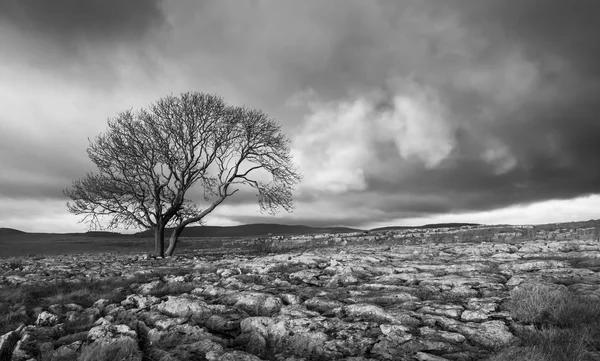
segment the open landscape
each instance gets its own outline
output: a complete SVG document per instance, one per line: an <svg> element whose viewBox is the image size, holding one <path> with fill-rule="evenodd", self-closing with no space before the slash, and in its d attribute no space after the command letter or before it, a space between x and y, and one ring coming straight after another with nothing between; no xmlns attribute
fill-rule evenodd
<svg viewBox="0 0 600 361"><path fill-rule="evenodd" d="M142 0L0 0L0 361L600 361L600 41L600 0L528 0L214 0L192 1Z"/></svg>
<svg viewBox="0 0 600 361"><path fill-rule="evenodd" d="M235 238L184 238L176 256L158 259L125 245L116 252L59 255L52 253L0 258L0 360L276 360L280 361L337 360L357 361L368 360L600 360L600 221L535 226L468 226L449 228L420 228L385 231ZM81 244L115 241L98 235L91 240L80 239ZM57 237L54 245L58 248L76 240ZM123 240L125 244L144 244L151 248L151 240Z"/></svg>

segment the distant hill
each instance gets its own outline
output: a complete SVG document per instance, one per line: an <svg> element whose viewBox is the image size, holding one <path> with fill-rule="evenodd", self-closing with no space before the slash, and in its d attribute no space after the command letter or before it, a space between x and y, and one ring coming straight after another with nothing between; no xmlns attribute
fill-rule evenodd
<svg viewBox="0 0 600 361"><path fill-rule="evenodd" d="M386 231L388 231L401 230L414 228L418 228L419 227L401 226L387 226L385 227L381 227L368 230L371 232Z"/></svg>
<svg viewBox="0 0 600 361"><path fill-rule="evenodd" d="M391 231L395 230L414 229L424 229L447 228L458 228L464 226L479 226L479 224L471 223L439 223L437 224L428 224L420 226L394 226L382 227L369 230L372 231Z"/></svg>
<svg viewBox="0 0 600 361"><path fill-rule="evenodd" d="M288 225L261 223L259 224L251 224L236 226L198 226L186 227L181 237L245 237L275 235L301 235L327 233L342 233L361 232L365 230L346 227L313 227L302 225ZM72 236L99 237L113 238L122 237L153 237L153 230L148 230L131 235L105 231L90 231L83 233L63 233L63 235ZM430 224L419 226L391 226L372 229L369 231L388 231L408 229L456 228L464 226L476 226L479 224L469 223L440 223L438 224ZM46 235L46 233L29 233L15 229L9 228L0 228L0 236L37 235L39 236ZM168 237L172 229L166 229L166 236ZM48 236L53 233L47 233Z"/></svg>
<svg viewBox="0 0 600 361"><path fill-rule="evenodd" d="M181 236L184 237L234 237L253 236L280 235L299 235L323 233L341 233L360 232L363 230L344 227L312 227L301 225L262 224L247 224L249 225L231 226L200 226L186 227ZM137 233L137 235L148 236L153 236L153 230L148 230L143 232ZM168 236L172 229L168 229L166 235Z"/></svg>
<svg viewBox="0 0 600 361"><path fill-rule="evenodd" d="M117 232L103 231L87 231L89 232L81 233L67 233L67 235L72 235L77 236L81 235L91 237L117 237L122 235L123 234Z"/></svg>
<svg viewBox="0 0 600 361"><path fill-rule="evenodd" d="M465 226L480 226L480 224L472 223L440 223L436 224L429 224L418 227L419 228L424 228L428 229L433 228L457 228Z"/></svg>
<svg viewBox="0 0 600 361"><path fill-rule="evenodd" d="M8 228L0 228L0 237L3 236L11 236L23 234L25 234L27 233L16 229Z"/></svg>

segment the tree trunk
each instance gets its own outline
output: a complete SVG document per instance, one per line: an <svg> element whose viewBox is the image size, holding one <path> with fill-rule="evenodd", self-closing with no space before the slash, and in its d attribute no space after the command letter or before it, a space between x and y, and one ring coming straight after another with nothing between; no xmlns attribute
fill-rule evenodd
<svg viewBox="0 0 600 361"><path fill-rule="evenodd" d="M168 256L172 256L173 253L177 243L179 237L183 231L185 227L185 225L178 225L173 231L169 239L169 245L167 249L166 254Z"/></svg>
<svg viewBox="0 0 600 361"><path fill-rule="evenodd" d="M165 226L162 222L158 222L155 229L155 256L160 257L164 257L164 240Z"/></svg>
<svg viewBox="0 0 600 361"><path fill-rule="evenodd" d="M197 222L204 218L208 214L211 212L220 204L225 200L226 196L222 196L213 203L213 204L195 217L190 218L183 221L174 229L170 237L169 242L169 246L166 253L169 257L172 255L176 246L179 237L183 231L186 226L192 223ZM225 188L225 194L227 191Z"/></svg>

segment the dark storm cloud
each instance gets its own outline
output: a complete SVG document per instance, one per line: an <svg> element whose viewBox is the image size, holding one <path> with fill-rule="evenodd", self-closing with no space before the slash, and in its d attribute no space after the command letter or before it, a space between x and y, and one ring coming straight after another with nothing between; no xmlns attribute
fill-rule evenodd
<svg viewBox="0 0 600 361"><path fill-rule="evenodd" d="M534 57L556 56L563 57L573 66L571 70L581 74L590 74L599 75L600 44L597 40L597 35L600 30L600 24L597 20L600 13L600 3L593 0L583 0L572 3L556 0L529 0L513 3L500 0L490 0L473 3L468 1L459 0L452 2L460 7L465 20L472 26L485 33L491 40L506 38L525 44L528 54Z"/></svg>
<svg viewBox="0 0 600 361"><path fill-rule="evenodd" d="M476 65L493 64L508 48L522 51L523 60L535 67L535 85L518 100L484 93L481 86L461 87L443 81L443 76L426 80L436 88L454 116L461 119L455 125L456 144L451 153L439 166L429 169L417 166L409 168L394 167L403 160L396 154L378 154L387 172L381 172L381 166L366 172L367 188L364 193L365 202L386 213L383 218L393 219L429 214L488 210L508 206L552 199L569 199L580 196L600 193L600 119L600 43L596 40L600 27L595 15L600 14L600 2L589 1L571 4L560 1L526 1L517 3L498 1L483 1L472 7L472 2L456 1L454 10L459 9L459 18L469 33L483 37L487 43L485 50L477 54L469 54ZM489 162L482 159L482 153L489 148L488 139L499 146ZM389 100L383 102L376 110L383 113L389 107ZM389 196L376 202L368 202L374 194ZM426 73L416 75L426 79ZM415 195L409 201L406 195Z"/></svg>
<svg viewBox="0 0 600 361"><path fill-rule="evenodd" d="M476 2L460 0L451 2L362 2L326 3L305 2L299 7L284 5L231 7L222 2L209 4L203 13L214 21L204 24L215 32L200 32L196 40L206 46L208 52L222 57L218 67L239 77L240 85L262 95L263 103L279 103L299 89L311 88L321 103L351 99L373 90L383 93L374 103L372 116L376 117L391 110L397 91L393 79L409 77L416 83L434 90L448 111L445 120L453 131L452 152L435 167L401 166L405 161L395 150L390 154L377 154L365 168L366 188L356 198L373 208L385 211L385 215L364 216L365 221L440 213L484 210L551 199L566 199L600 192L600 141L600 122L597 117L600 112L600 42L596 41L600 30L600 3L594 0L569 3L559 0L545 1L529 0L516 3L495 0ZM351 205L347 198L316 189L313 194L303 192L297 200L326 199L344 208ZM339 128L331 137L348 136ZM375 194L380 196L375 202L368 199ZM386 143L378 143L377 148L387 147ZM317 174L307 174L308 181ZM328 219L318 224L332 224ZM274 37L269 30L278 29Z"/></svg>
<svg viewBox="0 0 600 361"><path fill-rule="evenodd" d="M120 74L122 68L130 68L129 73L136 72L151 74L159 72L153 53L152 40L167 24L161 0L106 1L98 0L60 0L54 1L32 0L2 0L0 4L0 42L6 62L37 71L43 71L81 84L85 80L90 85L114 89L123 74Z"/></svg>
<svg viewBox="0 0 600 361"><path fill-rule="evenodd" d="M413 24L403 25L400 20L411 16L402 13L408 8L423 7L418 1L390 2L349 1L241 1L207 1L200 6L195 2L175 4L176 12L173 17L172 40L165 44L167 57L186 60L180 66L190 76L203 81L210 79L216 82L230 81L235 83L235 91L254 106L265 107L269 114L278 115L283 122L292 122L286 114L277 112L290 96L310 88L318 91L321 98L332 99L346 95L349 89L381 86L394 68L418 64L422 45L411 45L410 36L415 33L409 30ZM399 52L395 43L401 44L404 50Z"/></svg>
<svg viewBox="0 0 600 361"><path fill-rule="evenodd" d="M600 193L600 143L597 139L600 135L600 43L597 38L600 28L597 16L600 12L600 2L586 0L571 4L561 1L543 1L529 0L516 3L501 1L481 2L473 8L461 2L464 18L472 31L482 32L493 43L497 41L513 43L522 48L527 59L538 66L540 83L536 90L540 93L549 90L553 92L549 101L540 102L535 93L528 95L525 102L516 109L495 119L489 130L505 143L516 158L516 167L505 175L493 176L476 168L471 168L462 163L460 169L440 177L440 181L448 181L447 185L462 194L474 193L479 196L468 202L461 202L461 197L455 197L452 202L462 208L471 206L477 209L549 199L565 199L592 193Z"/></svg>
<svg viewBox="0 0 600 361"><path fill-rule="evenodd" d="M129 1L109 0L58 0L54 1L34 0L5 0L0 3L0 21L9 23L20 30L34 36L55 42L71 50L82 43L98 41L107 42L139 40L149 31L160 25L164 22L164 15L161 6L162 0L133 0Z"/></svg>

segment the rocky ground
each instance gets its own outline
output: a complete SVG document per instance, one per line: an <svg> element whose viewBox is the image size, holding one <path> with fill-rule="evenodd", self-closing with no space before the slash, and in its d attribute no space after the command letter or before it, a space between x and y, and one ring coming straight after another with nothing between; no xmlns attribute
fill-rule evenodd
<svg viewBox="0 0 600 361"><path fill-rule="evenodd" d="M59 302L21 311L34 313L35 322L10 331L0 338L0 360L39 360L42 354L49 360L74 359L84 345L132 340L138 360L353 360L484 360L507 346L519 344L519 329L535 327L517 322L505 308L513 288L535 283L549 284L594 298L600 298L600 246L595 228L545 231L524 228L516 231L419 231L414 230L361 234L262 239L253 243L262 253L244 252L242 247L234 254L187 254L165 259L155 259L146 256L109 254L33 257L0 259L0 289L64 283L84 284L93 280L123 279L133 282L117 290L122 296L120 303L100 298L92 305ZM85 326L73 330L73 324Z"/></svg>

